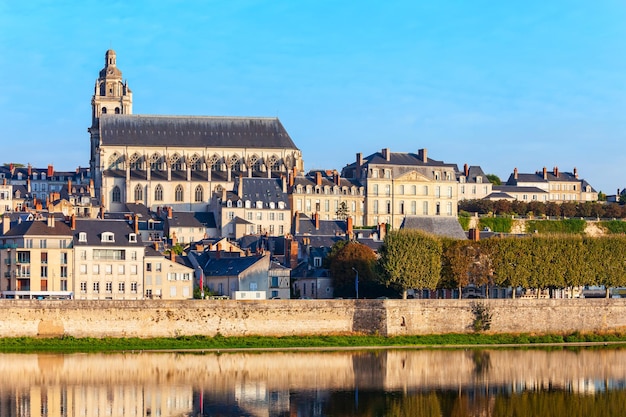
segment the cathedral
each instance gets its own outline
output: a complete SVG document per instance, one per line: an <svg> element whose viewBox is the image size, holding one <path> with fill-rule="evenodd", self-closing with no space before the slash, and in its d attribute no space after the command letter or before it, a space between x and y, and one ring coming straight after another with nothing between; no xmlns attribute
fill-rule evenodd
<svg viewBox="0 0 626 417"><path fill-rule="evenodd" d="M95 193L106 211L124 211L127 203L141 203L152 209L162 206L172 207L175 211L207 211L214 192L233 189L237 178L284 178L291 172L303 170L302 155L278 118L258 117L135 115L132 111L132 92L117 66L115 50L108 50L105 55L105 64L96 81L92 101L92 123L89 129L91 144L90 167L94 181Z"/></svg>

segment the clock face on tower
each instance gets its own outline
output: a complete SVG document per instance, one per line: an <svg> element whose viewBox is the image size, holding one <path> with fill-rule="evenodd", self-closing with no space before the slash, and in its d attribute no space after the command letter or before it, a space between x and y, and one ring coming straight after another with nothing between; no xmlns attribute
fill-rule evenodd
<svg viewBox="0 0 626 417"><path fill-rule="evenodd" d="M108 69L107 73L109 74L113 74L113 69L109 68L111 69Z"/></svg>

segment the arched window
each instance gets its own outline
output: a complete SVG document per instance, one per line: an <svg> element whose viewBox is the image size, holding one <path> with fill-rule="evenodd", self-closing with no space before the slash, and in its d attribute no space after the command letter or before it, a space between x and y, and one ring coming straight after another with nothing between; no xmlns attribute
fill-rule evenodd
<svg viewBox="0 0 626 417"><path fill-rule="evenodd" d="M232 155L229 160L229 162L231 166L231 170L236 173L241 171L241 165L240 158L236 155Z"/></svg>
<svg viewBox="0 0 626 417"><path fill-rule="evenodd" d="M216 154L214 154L209 160L207 166L208 164L209 169L213 171L219 171L220 169L219 165L220 157Z"/></svg>
<svg viewBox="0 0 626 417"><path fill-rule="evenodd" d="M135 153L129 158L130 168L132 170L140 170L141 168L141 157L139 154Z"/></svg>
<svg viewBox="0 0 626 417"><path fill-rule="evenodd" d="M115 109L115 114L120 114L120 109L121 108L117 107Z"/></svg>
<svg viewBox="0 0 626 417"><path fill-rule="evenodd" d="M156 153L150 156L150 166L151 170L156 171L163 171L162 160L159 154Z"/></svg>
<svg viewBox="0 0 626 417"><path fill-rule="evenodd" d="M116 152L114 152L109 159L109 169L116 170L123 169L123 158Z"/></svg>
<svg viewBox="0 0 626 417"><path fill-rule="evenodd" d="M137 201L143 201L143 187L139 184L137 185L136 186L134 192L134 200Z"/></svg>
<svg viewBox="0 0 626 417"><path fill-rule="evenodd" d="M155 201L163 201L163 187L159 184L155 187L154 196Z"/></svg>
<svg viewBox="0 0 626 417"><path fill-rule="evenodd" d="M181 185L177 185L175 189L175 201L180 202L184 201L183 200L183 188Z"/></svg>
<svg viewBox="0 0 626 417"><path fill-rule="evenodd" d="M203 200L203 187L199 185L195 188L195 202L202 202Z"/></svg>
<svg viewBox="0 0 626 417"><path fill-rule="evenodd" d="M114 202L121 202L121 192L119 187L118 186L114 186L112 190L112 194L111 201Z"/></svg>
<svg viewBox="0 0 626 417"><path fill-rule="evenodd" d="M272 171L279 171L280 169L280 160L276 155L272 155L268 160L268 162L269 166Z"/></svg>
<svg viewBox="0 0 626 417"><path fill-rule="evenodd" d="M261 159L256 155L252 155L249 160L249 165L252 169L254 171L260 171L261 169Z"/></svg>
<svg viewBox="0 0 626 417"><path fill-rule="evenodd" d="M174 171L182 171L183 169L183 162L179 154L174 154L174 155L170 157L171 170Z"/></svg>
<svg viewBox="0 0 626 417"><path fill-rule="evenodd" d="M107 113L107 109L108 108L104 107L102 109L102 114L106 114Z"/></svg>
<svg viewBox="0 0 626 417"><path fill-rule="evenodd" d="M191 170L196 171L200 171L201 169L202 164L201 163L201 157L196 153L190 158L190 162Z"/></svg>

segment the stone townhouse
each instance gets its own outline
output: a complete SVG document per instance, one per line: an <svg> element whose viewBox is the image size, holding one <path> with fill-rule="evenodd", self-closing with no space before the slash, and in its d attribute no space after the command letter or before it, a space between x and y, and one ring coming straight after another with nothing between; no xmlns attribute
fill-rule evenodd
<svg viewBox="0 0 626 417"><path fill-rule="evenodd" d="M512 187L535 187L544 191L546 193L540 196L543 202L554 202L558 203L569 202L578 202L597 201L598 193L586 180L579 178L578 172L575 167L572 172L561 172L557 166L550 171L545 167L540 171L533 173L519 173L517 167L509 177L505 185ZM521 200L528 202L533 201L534 197L539 197L538 193L530 193L518 192L517 195L521 196ZM511 188L506 192L510 194L514 192Z"/></svg>
<svg viewBox="0 0 626 417"><path fill-rule="evenodd" d="M469 166L468 164L464 164L463 171L457 172L458 190L458 197L459 201L464 200L482 199L490 195L493 191L492 184L487 177L480 166Z"/></svg>
<svg viewBox="0 0 626 417"><path fill-rule="evenodd" d="M182 300L193 298L194 282L195 274L194 267L186 256L177 255L173 252L170 252L169 256L165 256L151 247L147 247L144 259L144 298L149 299Z"/></svg>
<svg viewBox="0 0 626 417"><path fill-rule="evenodd" d="M389 148L385 148L364 158L361 153L356 153L356 161L343 168L341 176L359 181L365 189L366 201L364 213L364 225L388 224L393 228L399 228L405 216L409 215L432 216L457 216L458 196L457 174L458 166L429 158L426 149L421 149L416 153L401 153L391 152Z"/></svg>
<svg viewBox="0 0 626 417"><path fill-rule="evenodd" d="M236 178L242 175L251 178L279 178L293 168L303 170L302 155L278 118L250 117L154 116L132 114L132 93L117 66L115 52L109 49L105 55L105 65L99 74L92 99L91 152L90 167L94 180L96 194L107 211L119 211L127 202L142 203L154 210L159 206L170 206L176 211L207 211L213 192L232 188Z"/></svg>
<svg viewBox="0 0 626 417"><path fill-rule="evenodd" d="M70 226L52 216L35 218L30 214L27 219L19 220L14 224L10 224L10 217L5 214L2 221L2 231L0 251L0 289L2 298L31 299L60 299L71 298L74 284L73 261L73 233Z"/></svg>

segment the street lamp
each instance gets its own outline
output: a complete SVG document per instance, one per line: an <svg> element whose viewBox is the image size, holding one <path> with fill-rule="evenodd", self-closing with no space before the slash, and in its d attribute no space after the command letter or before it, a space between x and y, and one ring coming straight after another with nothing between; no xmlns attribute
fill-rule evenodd
<svg viewBox="0 0 626 417"><path fill-rule="evenodd" d="M352 270L356 273L355 283L356 299L360 298L359 297L359 275L357 270L353 267L352 266Z"/></svg>

